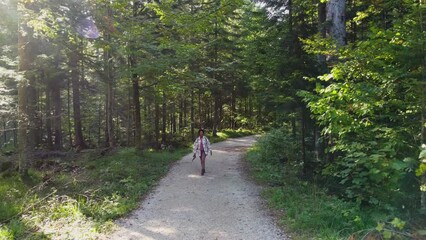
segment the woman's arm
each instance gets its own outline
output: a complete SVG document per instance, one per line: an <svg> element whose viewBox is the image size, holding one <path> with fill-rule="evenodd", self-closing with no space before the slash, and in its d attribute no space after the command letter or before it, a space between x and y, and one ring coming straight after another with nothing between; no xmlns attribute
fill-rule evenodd
<svg viewBox="0 0 426 240"><path fill-rule="evenodd" d="M210 141L209 142L208 138L206 138L206 143L208 151L210 151L211 156L212 155L212 151Z"/></svg>
<svg viewBox="0 0 426 240"><path fill-rule="evenodd" d="M197 151L199 146L199 142L198 138L194 141L193 148L193 155L195 156L196 155L196 151Z"/></svg>

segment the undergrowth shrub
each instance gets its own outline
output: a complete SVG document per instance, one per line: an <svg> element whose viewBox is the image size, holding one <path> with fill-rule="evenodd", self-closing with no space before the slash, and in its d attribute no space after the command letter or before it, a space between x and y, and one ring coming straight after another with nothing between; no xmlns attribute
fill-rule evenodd
<svg viewBox="0 0 426 240"><path fill-rule="evenodd" d="M256 144L257 150L259 154L260 160L272 163L282 163L288 161L294 161L298 159L300 155L298 145L296 139L289 134L288 130L282 128L280 129L275 129L271 131L258 140L258 143Z"/></svg>
<svg viewBox="0 0 426 240"><path fill-rule="evenodd" d="M258 142L247 154L246 158L249 164L249 168L255 179L266 186L262 194L267 200L269 204L278 214L281 223L294 233L294 239L361 239L365 236L377 235L382 239L389 239L384 236L389 236L390 230L384 230L383 223L391 223L396 221L394 216L389 216L387 212L373 207L366 208L356 202L344 200L333 195L329 195L327 189L319 185L314 181L304 181L299 178L299 173L302 167L299 158L296 141L290 137L286 131L281 129L272 131L260 138ZM403 236L394 239L409 239L404 237L410 234L400 234L407 231L406 227L392 232L392 237ZM281 158L288 158L288 162L282 163Z"/></svg>

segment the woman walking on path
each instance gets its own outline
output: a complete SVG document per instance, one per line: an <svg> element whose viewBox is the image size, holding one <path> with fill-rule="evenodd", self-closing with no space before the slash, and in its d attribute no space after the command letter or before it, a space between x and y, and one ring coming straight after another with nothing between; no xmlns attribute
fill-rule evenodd
<svg viewBox="0 0 426 240"><path fill-rule="evenodd" d="M194 142L193 153L193 161L196 157L197 151L199 154L201 162L201 166L202 170L201 171L201 175L204 175L205 171L205 160L207 153L211 152L210 153L212 156L212 151L211 149L209 140L204 135L204 130L202 129L199 130L199 135Z"/></svg>

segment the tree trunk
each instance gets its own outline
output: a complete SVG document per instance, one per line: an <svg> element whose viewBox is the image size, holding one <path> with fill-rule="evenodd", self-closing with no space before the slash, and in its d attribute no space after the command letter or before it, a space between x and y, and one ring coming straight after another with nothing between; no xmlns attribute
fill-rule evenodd
<svg viewBox="0 0 426 240"><path fill-rule="evenodd" d="M34 81L31 85L29 89L28 98L29 96L28 106L30 107L30 111L33 113L33 117L34 137L34 142L35 148L40 148L42 144L43 132L43 113L41 95L37 90L37 79L40 83L40 78L34 77Z"/></svg>
<svg viewBox="0 0 426 240"><path fill-rule="evenodd" d="M183 127L183 120L184 106L182 98L182 96L179 101L179 105L178 122L178 131L181 132Z"/></svg>
<svg viewBox="0 0 426 240"><path fill-rule="evenodd" d="M201 107L201 93L199 89L198 94L198 111L199 125L201 125L196 127L201 127L203 122Z"/></svg>
<svg viewBox="0 0 426 240"><path fill-rule="evenodd" d="M291 119L292 133L292 137L295 138L296 138L297 134L296 123L296 116L292 116Z"/></svg>
<svg viewBox="0 0 426 240"><path fill-rule="evenodd" d="M102 128L102 105L103 104L99 103L98 108L98 121L97 138L97 145L100 146L102 145L101 128Z"/></svg>
<svg viewBox="0 0 426 240"><path fill-rule="evenodd" d="M30 162L31 150L28 145L28 138L27 133L29 130L28 126L27 107L27 85L25 82L21 82L18 87L18 137L19 159L19 171L22 176L28 176L28 170Z"/></svg>
<svg viewBox="0 0 426 240"><path fill-rule="evenodd" d="M232 92L231 103L231 129L235 130L236 128L236 92L234 88Z"/></svg>
<svg viewBox="0 0 426 240"><path fill-rule="evenodd" d="M338 47L345 45L346 39L345 21L346 5L346 0L329 0L326 4L326 20L328 24L329 28L327 29L327 33L328 37L330 37L335 40Z"/></svg>
<svg viewBox="0 0 426 240"><path fill-rule="evenodd" d="M175 134L177 129L176 124L177 126L176 121L176 106L174 101L171 105L170 120L170 131L174 134Z"/></svg>
<svg viewBox="0 0 426 240"><path fill-rule="evenodd" d="M132 72L132 97L133 101L134 117L133 116L134 122L134 144L137 149L141 148L141 133L142 129L141 124L141 114L140 101L139 82L139 78L136 72L135 73L136 64L136 60L134 56L130 56L129 59L130 67Z"/></svg>
<svg viewBox="0 0 426 240"><path fill-rule="evenodd" d="M61 98L61 94L59 85L55 83L53 83L53 85L51 89L51 98L54 106L53 113L54 115L52 119L53 125L54 146L55 151L56 150L60 150L62 147L62 113Z"/></svg>
<svg viewBox="0 0 426 240"><path fill-rule="evenodd" d="M213 136L217 136L219 122L220 106L220 101L219 97L215 97L214 104L214 108L213 131Z"/></svg>
<svg viewBox="0 0 426 240"><path fill-rule="evenodd" d="M106 121L106 142L108 147L115 147L115 136L114 131L113 114L114 116L113 107L114 96L113 83L109 79L107 84L106 103L106 115L105 113Z"/></svg>
<svg viewBox="0 0 426 240"><path fill-rule="evenodd" d="M46 122L45 120L46 128L47 140L46 144L48 149L51 150L53 149L53 141L52 124L52 120L51 97L51 87L49 83L46 88L45 95L46 95L45 100L45 110Z"/></svg>
<svg viewBox="0 0 426 240"><path fill-rule="evenodd" d="M127 144L125 145L130 146L131 146L131 141L132 133L133 133L131 121L132 111L132 91L133 87L128 89L128 99L127 118Z"/></svg>
<svg viewBox="0 0 426 240"><path fill-rule="evenodd" d="M191 140L194 140L195 138L195 118L194 114L195 110L194 104L195 106L195 98L194 94L195 95L193 90L191 90L191 114L190 112L191 116Z"/></svg>
<svg viewBox="0 0 426 240"><path fill-rule="evenodd" d="M3 123L3 135L4 141L2 145L7 143L8 139L7 138L7 124L5 120Z"/></svg>
<svg viewBox="0 0 426 240"><path fill-rule="evenodd" d="M318 31L320 34L322 38L326 38L326 29L326 3L324 3L320 1L318 4ZM314 122L314 135L316 140L315 141L315 152L316 158L317 160L321 159L324 161L324 157L325 153L324 144L320 144L320 136L321 138L319 126L317 126ZM318 64L319 62L320 73L326 73L327 71L326 58L324 55L318 55Z"/></svg>
<svg viewBox="0 0 426 240"><path fill-rule="evenodd" d="M69 148L72 148L73 144L72 130L72 126L71 109L71 79L68 79L67 82L67 110L68 128L68 132Z"/></svg>
<svg viewBox="0 0 426 240"><path fill-rule="evenodd" d="M182 122L183 128L185 128L187 127L187 99L186 95L187 93L185 90L183 101L183 110L182 108L183 114L183 124Z"/></svg>
<svg viewBox="0 0 426 240"><path fill-rule="evenodd" d="M162 144L165 144L166 142L166 136L167 118L166 104L167 98L166 99L166 94L163 90L162 96L163 96L162 114Z"/></svg>
<svg viewBox="0 0 426 240"><path fill-rule="evenodd" d="M114 113L113 112L114 90L114 86L112 72L112 66L111 62L112 60L110 56L110 52L108 49L104 49L104 70L107 89L106 94L106 110L105 114L106 120L106 133L105 131L106 137L106 142L108 147L115 147L115 141L114 130L113 117ZM110 40L109 39L109 35L107 33L105 37L106 41Z"/></svg>
<svg viewBox="0 0 426 240"><path fill-rule="evenodd" d="M420 121L421 127L421 142L422 144L426 144L426 96L423 91L420 95L421 122ZM424 214L426 211L426 189L421 189L421 196L420 202L421 206L421 210ZM420 25L420 32L424 32L423 17L423 11L419 11L419 19L418 19L421 24ZM422 186L426 186L426 173L422 173L424 174L420 177L420 185ZM424 54L425 52L426 48L426 44L423 40L421 50ZM426 78L426 74L424 70L422 73L422 79L425 80ZM423 57L422 62L423 66L426 66L426 59L424 58Z"/></svg>
<svg viewBox="0 0 426 240"><path fill-rule="evenodd" d="M310 162L306 156L306 134L307 116L306 111L303 106L301 110L301 150L303 165L303 175L305 179L310 179L312 175L313 169L312 163Z"/></svg>
<svg viewBox="0 0 426 240"><path fill-rule="evenodd" d="M155 122L154 120L155 128L155 140L156 148L159 149L160 149L160 145L158 141L159 141L160 137L160 107L159 100L156 95L155 98Z"/></svg>
<svg viewBox="0 0 426 240"><path fill-rule="evenodd" d="M18 143L18 123L19 122L15 121L13 123L14 128L13 133L14 139L13 137L14 141L13 141L14 143L14 147L17 147ZM18 118L19 120L19 117Z"/></svg>
<svg viewBox="0 0 426 240"><path fill-rule="evenodd" d="M318 32L320 33L321 37L326 38L326 23L326 3L320 2L318 4ZM321 69L324 71L326 71L326 59L324 55L318 55L318 60L320 68Z"/></svg>
<svg viewBox="0 0 426 240"><path fill-rule="evenodd" d="M25 20L21 20L19 27L18 44L18 52L19 58L18 71L23 74L24 78L18 83L18 124L19 162L19 171L22 177L28 177L28 170L32 163L33 153L35 146L36 139L35 138L35 120L36 100L35 77L33 72L30 72L33 70L32 63L34 62L36 53L35 39L33 37L33 30L27 26Z"/></svg>
<svg viewBox="0 0 426 240"><path fill-rule="evenodd" d="M142 135L141 118L140 95L139 90L139 79L136 73L133 73L132 76L133 97L134 116L135 134L135 147L137 148L141 148L141 137ZM131 60L133 68L134 67L136 67L136 63L132 60Z"/></svg>
<svg viewBox="0 0 426 240"><path fill-rule="evenodd" d="M80 75L78 67L79 59L77 46L73 43L73 48L70 53L69 60L69 66L71 70L70 75L71 80L72 84L73 109L74 129L74 145L77 150L78 151L87 147L84 141L82 130L81 108L80 101Z"/></svg>
<svg viewBox="0 0 426 240"><path fill-rule="evenodd" d="M137 60L135 54L131 54L129 58L129 62L132 74L132 89L133 87L132 94L133 98L134 116L134 143L136 149L142 149L142 129L141 110L140 97L139 80L139 76L136 71L137 65ZM140 4L138 1L133 1L133 17L136 18L138 17ZM130 51L134 51L134 45L132 40L129 45Z"/></svg>

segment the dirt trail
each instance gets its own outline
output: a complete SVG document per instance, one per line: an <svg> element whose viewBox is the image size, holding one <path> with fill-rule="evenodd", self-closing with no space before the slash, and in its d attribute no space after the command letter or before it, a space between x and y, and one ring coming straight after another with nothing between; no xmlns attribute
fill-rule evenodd
<svg viewBox="0 0 426 240"><path fill-rule="evenodd" d="M284 233L279 230L260 199L260 188L245 178L242 172L241 158L245 150L255 142L255 137L236 138L212 145L213 151L213 156L208 156L206 160L206 172L205 176L200 176L200 164L198 158L192 162L192 154L186 156L176 164L172 168L166 177L162 179L158 186L141 204L140 208L128 217L117 222L119 226L117 231L107 238L112 239L177 239L181 240L200 239L233 239L255 240L262 239L287 239Z"/></svg>

